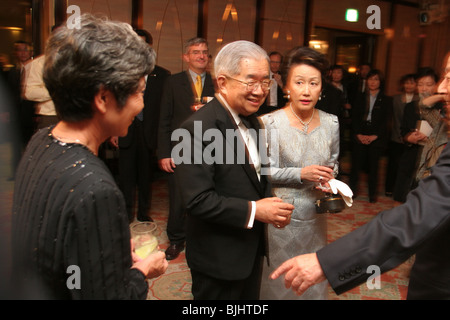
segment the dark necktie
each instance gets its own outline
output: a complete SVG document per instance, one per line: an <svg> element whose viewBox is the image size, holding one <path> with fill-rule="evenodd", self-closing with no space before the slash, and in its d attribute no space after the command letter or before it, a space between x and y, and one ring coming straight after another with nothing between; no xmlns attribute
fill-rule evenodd
<svg viewBox="0 0 450 320"><path fill-rule="evenodd" d="M245 116L240 116L242 123L248 128L252 128L251 121L250 123L249 117Z"/></svg>

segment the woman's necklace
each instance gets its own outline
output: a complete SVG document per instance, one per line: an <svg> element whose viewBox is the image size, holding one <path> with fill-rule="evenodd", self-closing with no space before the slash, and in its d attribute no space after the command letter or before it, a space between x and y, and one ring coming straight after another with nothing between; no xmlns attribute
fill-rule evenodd
<svg viewBox="0 0 450 320"><path fill-rule="evenodd" d="M290 103L290 109L293 114L300 122L303 126L303 130L305 134L306 133L308 132L308 127L312 120L314 116L315 108L313 108L313 111L310 119L305 123L294 111L292 107L292 103Z"/></svg>
<svg viewBox="0 0 450 320"><path fill-rule="evenodd" d="M95 152L89 148L88 144L81 141L82 140L77 139L62 137L57 135L53 132L51 132L52 136L62 143L63 144L72 143L79 144L85 147L92 153L97 156L96 152Z"/></svg>

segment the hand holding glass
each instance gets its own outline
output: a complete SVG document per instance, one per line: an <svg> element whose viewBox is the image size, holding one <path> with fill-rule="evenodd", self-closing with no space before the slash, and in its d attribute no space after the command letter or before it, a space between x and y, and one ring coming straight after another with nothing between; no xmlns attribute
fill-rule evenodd
<svg viewBox="0 0 450 320"><path fill-rule="evenodd" d="M322 181L322 177L320 177L318 188L319 189L326 193L330 193L331 191L331 190L327 182L328 181ZM324 166L332 170L334 170L335 162L336 161L332 160L329 159L324 161L320 165ZM322 184L323 183L325 184Z"/></svg>
<svg viewBox="0 0 450 320"><path fill-rule="evenodd" d="M134 250L136 254L139 258L144 259L152 253L157 250L158 246L158 242L156 236L155 237L154 232L158 226L153 222L143 222L132 225L131 230L131 235L133 240L134 246Z"/></svg>

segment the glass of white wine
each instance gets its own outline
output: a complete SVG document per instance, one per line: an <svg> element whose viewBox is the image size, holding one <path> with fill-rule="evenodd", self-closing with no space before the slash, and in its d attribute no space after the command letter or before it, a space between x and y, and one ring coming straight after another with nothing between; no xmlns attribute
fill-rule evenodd
<svg viewBox="0 0 450 320"><path fill-rule="evenodd" d="M158 241L154 233L157 228L156 223L152 222L140 222L131 226L131 235L133 240L134 246L134 250L137 256L142 259L146 258L149 255L157 250L158 246Z"/></svg>

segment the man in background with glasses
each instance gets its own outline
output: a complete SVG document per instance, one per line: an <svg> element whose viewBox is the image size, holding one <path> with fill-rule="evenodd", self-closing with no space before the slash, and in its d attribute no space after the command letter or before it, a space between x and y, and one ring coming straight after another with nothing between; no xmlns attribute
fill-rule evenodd
<svg viewBox="0 0 450 320"><path fill-rule="evenodd" d="M181 196L187 209L186 256L192 277L192 292L195 299L225 299L229 300L250 299L259 299L259 293L263 256L266 250L265 243L265 227L269 223L281 228L290 223L290 216L294 207L278 198L272 197L270 185L266 175L261 174L261 162L259 146L266 145L258 141L261 135L251 135L248 131L259 132L260 126L255 115L269 92L271 81L269 77L269 60L265 51L255 44L247 41L236 41L224 46L215 59L215 69L218 91L216 98L202 108L181 125L181 129L188 133L191 159L178 164L175 175L181 191ZM195 155L206 153L214 149L214 162L194 159ZM245 149L245 161L241 162L237 159L241 149ZM214 139L206 138L206 134L214 134ZM175 157L176 162L181 161Z"/></svg>
<svg viewBox="0 0 450 320"><path fill-rule="evenodd" d="M283 59L283 56L278 51L274 51L269 54L270 64L270 77L271 81L270 90L268 95L265 101L256 114L261 115L272 112L285 106L288 100L284 97L283 88L283 83L281 79L281 75L280 71Z"/></svg>

